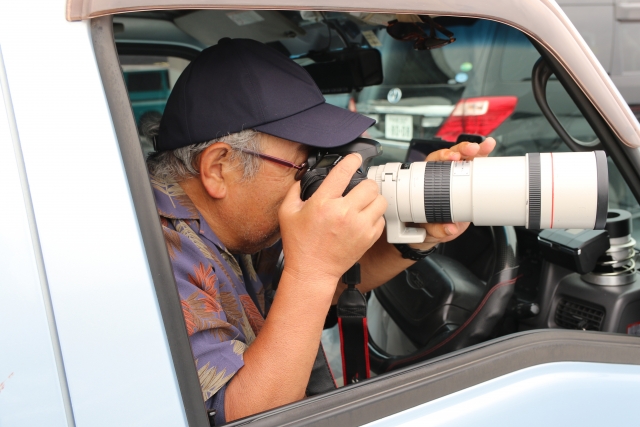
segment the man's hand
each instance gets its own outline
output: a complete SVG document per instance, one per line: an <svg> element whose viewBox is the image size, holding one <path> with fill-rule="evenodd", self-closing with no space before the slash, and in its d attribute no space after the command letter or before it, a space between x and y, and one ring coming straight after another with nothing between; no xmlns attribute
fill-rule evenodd
<svg viewBox="0 0 640 427"><path fill-rule="evenodd" d="M362 162L360 154L352 154L347 156L333 168L316 192L304 203L300 198L300 185L296 184L289 191L279 211L282 239L286 262L285 267L289 274L298 275L306 281L328 278L337 283L340 278L379 238L384 228L383 216L387 203L383 196L379 195L376 183L371 180L365 180L343 197L343 193L353 175Z"/></svg>
<svg viewBox="0 0 640 427"><path fill-rule="evenodd" d="M413 261L402 258L398 250L386 241L384 234L363 257L360 261L361 266L362 282L358 287L361 291L366 292L383 284L414 263ZM427 157L426 161L449 161L470 160L476 157L486 157L495 147L496 141L492 138L488 138L480 144L465 142L455 145L448 149L443 149L432 153ZM470 223L433 223L431 224L407 224L411 227L418 227L423 228L428 232L424 243L408 245L419 250L427 250L439 243L453 240L465 231ZM332 302L335 303L345 286L339 284Z"/></svg>
<svg viewBox="0 0 640 427"><path fill-rule="evenodd" d="M495 149L496 141L490 137L480 144L468 142L462 142L453 146L449 149L442 149L432 153L427 156L426 161L448 161L471 160L477 157L486 157ZM451 241L463 233L471 223L465 222L459 222L457 223L440 223L412 224L411 227L418 227L423 228L427 231L427 236L424 244L419 245L415 244L411 246L417 249L428 249L438 243Z"/></svg>

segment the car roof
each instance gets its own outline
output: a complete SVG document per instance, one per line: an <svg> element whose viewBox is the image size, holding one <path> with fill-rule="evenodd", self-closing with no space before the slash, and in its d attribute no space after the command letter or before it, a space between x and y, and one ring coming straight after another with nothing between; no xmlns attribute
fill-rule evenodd
<svg viewBox="0 0 640 427"><path fill-rule="evenodd" d="M640 147L640 125L634 115L608 75L582 37L554 0L488 0L481 2L474 0L458 0L449 2L412 0L403 0L392 2L385 0L354 0L346 8L342 0L319 0L306 7L301 0L106 0L67 0L67 19L72 22L107 15L137 11L191 9L227 9L316 10L407 13L472 17L493 20L515 27L534 39L551 53L567 71L600 112L622 142L631 147Z"/></svg>

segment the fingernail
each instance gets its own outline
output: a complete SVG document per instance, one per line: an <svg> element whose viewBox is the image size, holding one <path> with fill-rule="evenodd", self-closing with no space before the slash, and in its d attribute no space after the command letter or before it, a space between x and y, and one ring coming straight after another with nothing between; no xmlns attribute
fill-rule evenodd
<svg viewBox="0 0 640 427"><path fill-rule="evenodd" d="M449 225L445 227L445 233L448 235L454 235L458 230L456 226L454 225Z"/></svg>

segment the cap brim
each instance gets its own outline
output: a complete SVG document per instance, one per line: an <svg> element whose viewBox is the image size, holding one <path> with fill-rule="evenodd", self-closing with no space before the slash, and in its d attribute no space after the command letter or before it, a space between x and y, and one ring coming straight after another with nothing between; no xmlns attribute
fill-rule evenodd
<svg viewBox="0 0 640 427"><path fill-rule="evenodd" d="M329 148L344 145L354 140L375 123L375 120L357 113L325 103L316 106L286 118L255 127L255 130L271 135L296 142L315 147Z"/></svg>

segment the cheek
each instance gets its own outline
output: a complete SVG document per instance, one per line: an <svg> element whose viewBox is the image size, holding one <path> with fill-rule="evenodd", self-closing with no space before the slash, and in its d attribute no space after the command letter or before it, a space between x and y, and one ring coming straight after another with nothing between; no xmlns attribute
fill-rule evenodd
<svg viewBox="0 0 640 427"><path fill-rule="evenodd" d="M282 204L289 191L293 185L297 182L293 179L289 179L291 180L288 180L279 187L278 188L277 194L274 194L274 200L276 200L276 205L278 209Z"/></svg>
<svg viewBox="0 0 640 427"><path fill-rule="evenodd" d="M263 182L257 185L252 186L251 190L247 192L243 195L243 203L246 213L252 213L268 227L269 220L273 217L277 218L277 212L285 197L288 191L288 187L281 182Z"/></svg>
<svg viewBox="0 0 640 427"><path fill-rule="evenodd" d="M272 179L265 179L256 184L252 190L253 193L263 201L270 201L266 203L271 205L275 204L280 205L291 187L295 182L292 177L282 177L284 178Z"/></svg>
<svg viewBox="0 0 640 427"><path fill-rule="evenodd" d="M258 176L255 181L244 183L241 187L237 188L233 195L233 202L237 214L244 217L250 216L258 220L268 220L275 215L277 221L277 211L284 199L288 191L295 182L293 177L280 178L276 178L268 176Z"/></svg>

